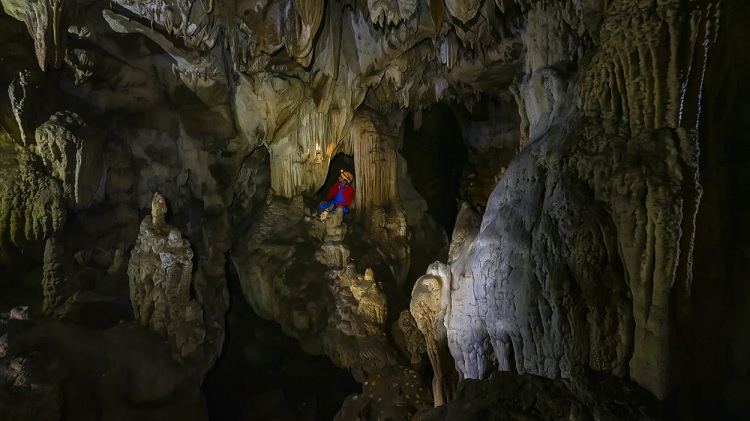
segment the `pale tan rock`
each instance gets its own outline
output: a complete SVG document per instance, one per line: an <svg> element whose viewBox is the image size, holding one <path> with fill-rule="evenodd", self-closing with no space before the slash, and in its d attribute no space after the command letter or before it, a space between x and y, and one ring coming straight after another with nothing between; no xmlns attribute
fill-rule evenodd
<svg viewBox="0 0 750 421"><path fill-rule="evenodd" d="M472 19L476 14L481 3L481 0L446 0L445 3L446 7L450 14L458 19L462 22L465 23Z"/></svg>
<svg viewBox="0 0 750 421"><path fill-rule="evenodd" d="M349 262L350 253L348 249L338 242L327 242L322 245L320 250L315 255L316 260L332 269L339 269L345 267Z"/></svg>
<svg viewBox="0 0 750 421"><path fill-rule="evenodd" d="M18 73L18 77L14 79L8 87L8 95L13 114L17 124L20 136L20 141L23 146L27 146L29 141L25 124L25 113L28 107L29 81L30 71L22 71Z"/></svg>
<svg viewBox="0 0 750 421"><path fill-rule="evenodd" d="M166 200L159 192L155 192L152 198L151 205L151 223L157 230L162 231L167 228L165 218L167 211ZM170 230L168 239L170 243L169 246L180 246L179 241L179 231L175 239L171 231Z"/></svg>
<svg viewBox="0 0 750 421"><path fill-rule="evenodd" d="M426 354L427 350L424 336L418 327L414 318L409 310L405 310L400 313L398 320L394 324L394 329L397 329L403 337L403 345L406 349L406 354L410 359L412 365L417 364L421 362L424 354Z"/></svg>
<svg viewBox="0 0 750 421"><path fill-rule="evenodd" d="M340 207L335 207L332 211L328 212L324 220L325 224L325 235L324 240L327 242L339 242L343 240L347 230L347 226L343 222L344 213Z"/></svg>
<svg viewBox="0 0 750 421"><path fill-rule="evenodd" d="M382 26L387 25L396 25L413 17L419 4L417 0L396 1L394 0L367 0L367 4L370 14L370 18L372 22Z"/></svg>
<svg viewBox="0 0 750 421"><path fill-rule="evenodd" d="M451 262L466 254L468 249L479 231L482 219L482 214L468 202L463 202L458 214L452 235L448 256L448 261Z"/></svg>
<svg viewBox="0 0 750 421"><path fill-rule="evenodd" d="M371 270L365 274L358 274L353 264L349 264L344 269L332 271L333 283L328 286L335 299L335 311L329 315L328 324L323 341L323 348L336 365L351 369L356 379L363 379L369 372L394 363L396 358L395 351L389 344L385 334L384 325L387 315L387 298L375 280Z"/></svg>
<svg viewBox="0 0 750 421"><path fill-rule="evenodd" d="M380 327L381 332L387 317L387 308L386 297L380 286L376 283L372 269L367 268L364 276L357 277L357 282L350 283L350 289L354 297L358 302L357 310L360 314Z"/></svg>
<svg viewBox="0 0 750 421"><path fill-rule="evenodd" d="M204 314L203 306L197 298L191 298L191 290L194 286L192 261L193 255L190 245L176 228L171 228L164 220L166 204L162 195L155 193L152 216L148 216L142 221L138 240L129 260L128 268L131 302L136 321L156 332L168 337L173 356L180 361L197 355L206 338L206 328L203 320Z"/></svg>
<svg viewBox="0 0 750 421"><path fill-rule="evenodd" d="M61 23L64 17L63 10L66 2L59 0L35 0L26 2L14 0L3 0L2 4L7 13L16 19L25 23L30 36L34 41L36 55L39 67L44 71L52 67L58 68L62 61L64 48Z"/></svg>
<svg viewBox="0 0 750 421"><path fill-rule="evenodd" d="M14 320L28 320L31 318L30 313L30 308L27 306L17 306L10 310L9 315L9 319Z"/></svg>
<svg viewBox="0 0 750 421"><path fill-rule="evenodd" d="M427 274L417 280L412 291L412 299L410 305L410 311L419 329L424 335L428 356L432 365L434 374L432 385L434 406L442 405L452 398L456 385L456 379L452 368L454 364L448 346L448 339L445 324L446 311L450 301L451 285L450 267L435 261L429 268Z"/></svg>

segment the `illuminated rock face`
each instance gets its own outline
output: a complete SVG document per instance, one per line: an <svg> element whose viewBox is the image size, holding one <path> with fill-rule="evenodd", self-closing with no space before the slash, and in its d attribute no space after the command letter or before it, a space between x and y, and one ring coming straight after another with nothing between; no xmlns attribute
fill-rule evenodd
<svg viewBox="0 0 750 421"><path fill-rule="evenodd" d="M434 371L434 376L432 384L433 392L433 399L435 406L441 405L452 399L456 380L454 375L453 360L449 354L447 333L445 327L445 313L450 301L451 283L449 269L446 265L436 262L428 269L428 274L418 279L414 287L410 309L418 328L424 333L427 352Z"/></svg>
<svg viewBox="0 0 750 421"><path fill-rule="evenodd" d="M259 316L277 321L286 334L299 340L305 352L328 355L337 366L349 369L358 381L364 381L373 371L396 363L397 350L389 343L387 335L387 298L383 290L383 282L396 283L392 277L378 281L372 269L368 268L359 274L355 265L358 259L374 262L388 271L388 263L374 250L366 255L352 255L351 248L362 248L366 238L346 238L351 216L345 221L340 207L333 210L324 220L309 216L300 197L291 200L270 195L265 205L261 207L255 223L239 236L242 245L232 255L245 297Z"/></svg>
<svg viewBox="0 0 750 421"><path fill-rule="evenodd" d="M674 388L675 341L682 333L674 328L680 321L690 278L696 207L702 193L698 181L696 135L687 124L697 111L686 103L681 113L679 87L700 83L703 68L682 68L674 53L679 50L700 60L704 50L689 43L707 33L698 29L679 31L684 26L697 29L702 16L700 8L668 3L655 7L626 8L619 2L611 7L601 32L613 35L602 41L576 75L560 72L560 66L577 61L579 53L568 46L540 56L535 43L528 43L528 79L519 88L529 124L529 143L510 165L489 200L480 229L463 260L451 252L453 277L450 299L434 311L444 313L448 342L458 369L465 378L485 378L493 368L567 379L577 367L587 367L634 380L662 399ZM649 44L648 38L678 31L680 35L667 44ZM547 23L550 15L532 12L528 27ZM578 18L564 7L560 18L573 22ZM648 48L674 52L670 55L647 61L658 54ZM574 97L581 90L584 99L579 109ZM626 76L601 69L621 69ZM655 98L673 98L663 103Z"/></svg>

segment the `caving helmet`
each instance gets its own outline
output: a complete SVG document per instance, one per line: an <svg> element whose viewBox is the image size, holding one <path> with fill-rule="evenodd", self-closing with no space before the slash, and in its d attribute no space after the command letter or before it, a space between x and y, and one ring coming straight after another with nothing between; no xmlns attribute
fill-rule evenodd
<svg viewBox="0 0 750 421"><path fill-rule="evenodd" d="M351 173L347 171L341 170L341 174L339 175L348 183L346 184L351 184L354 178L352 173Z"/></svg>

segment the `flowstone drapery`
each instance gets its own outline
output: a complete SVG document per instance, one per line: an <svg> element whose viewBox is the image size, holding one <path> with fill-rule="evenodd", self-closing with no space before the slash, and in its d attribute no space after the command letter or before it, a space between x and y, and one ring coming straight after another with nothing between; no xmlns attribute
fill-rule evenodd
<svg viewBox="0 0 750 421"><path fill-rule="evenodd" d="M354 184L356 190L354 208L365 227L373 244L389 263L394 277L399 285L403 284L409 268L410 251L407 236L407 218L398 193L398 158L395 139L382 117L370 112L365 112L358 115L352 124L351 135L352 148L355 162L356 178Z"/></svg>
<svg viewBox="0 0 750 421"><path fill-rule="evenodd" d="M467 378L485 378L492 369L511 370L554 378L569 378L578 367L588 367L620 377L628 376L662 399L674 387L671 369L682 333L680 325L691 279L693 222L701 191L697 178L698 149L693 133L696 85L701 80L703 68L690 65L692 59L701 64L710 33L711 8L669 1L654 7L615 1L601 30L608 34L576 75L565 68L569 61L577 61L580 52L566 48L555 49L557 56L538 53L539 44L529 42L528 77L518 90L529 127L530 142L508 168L489 200L480 229L463 258L455 259L451 249L453 281L449 301L431 312L445 312L448 342L459 372ZM550 21L539 9L530 15L530 28ZM568 4L559 17L574 23L578 18ZM579 90L585 94L581 109L573 98ZM659 41L668 34L669 44Z"/></svg>

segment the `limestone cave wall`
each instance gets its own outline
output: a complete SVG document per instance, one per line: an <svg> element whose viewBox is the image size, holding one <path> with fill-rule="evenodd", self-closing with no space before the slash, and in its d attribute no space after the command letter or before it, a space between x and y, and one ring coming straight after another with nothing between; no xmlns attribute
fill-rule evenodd
<svg viewBox="0 0 750 421"><path fill-rule="evenodd" d="M236 273L240 294L258 316L274 321L308 353L325 355L364 386L365 393L347 398L338 417L452 419L452 405L479 401L514 385L553 390L572 404L546 408L546 417L603 416L617 411L597 402L597 381L623 393L631 413L650 418L652 396L662 409L689 419L716 410L729 417L750 413L749 335L743 327L748 311L746 201L748 60L741 43L750 11L743 0L367 0L112 1L0 0L0 232L0 304L30 306L30 320L103 330L107 350L118 340L114 332L165 338L176 365L168 373L180 379L142 399L153 407L197 397L196 385L221 360L230 308L227 273ZM351 157L343 166L354 175L355 196L349 213L317 214L317 193L331 176L331 161L341 153ZM26 328L40 345L45 333L12 312L0 318L0 327L14 334ZM3 344L0 365L28 351ZM62 365L73 373L75 348L63 347ZM60 372L44 366L39 371L64 391Z"/></svg>

